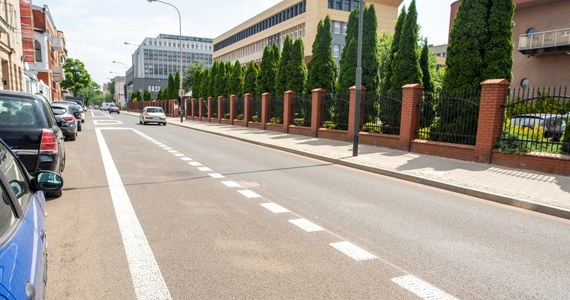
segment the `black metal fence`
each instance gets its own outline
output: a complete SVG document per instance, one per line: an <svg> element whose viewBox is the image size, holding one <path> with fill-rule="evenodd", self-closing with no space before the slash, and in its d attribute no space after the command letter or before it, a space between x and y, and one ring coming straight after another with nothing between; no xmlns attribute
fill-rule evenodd
<svg viewBox="0 0 570 300"><path fill-rule="evenodd" d="M298 126L311 126L312 102L312 95L310 94L308 95L295 95L294 100L294 110L293 123Z"/></svg>
<svg viewBox="0 0 570 300"><path fill-rule="evenodd" d="M401 112L402 106L402 94L401 89L397 91L387 92L378 95L378 94L367 93L366 96L364 106L364 124L362 130L366 132L399 135L400 133Z"/></svg>
<svg viewBox="0 0 570 300"><path fill-rule="evenodd" d="M208 101L202 101L202 116L205 117L211 117L208 114Z"/></svg>
<svg viewBox="0 0 570 300"><path fill-rule="evenodd" d="M193 111L193 117L199 117L199 101L192 101Z"/></svg>
<svg viewBox="0 0 570 300"><path fill-rule="evenodd" d="M322 127L331 129L348 130L349 110L349 101L348 96L342 96L338 95L326 94L325 99L322 104L323 119L320 125Z"/></svg>
<svg viewBox="0 0 570 300"><path fill-rule="evenodd" d="M231 103L230 102L230 98L226 98L223 100L224 112L224 116L221 116L225 119L229 119L230 113L230 107Z"/></svg>
<svg viewBox="0 0 570 300"><path fill-rule="evenodd" d="M570 97L567 88L529 88L510 90L504 113L503 131L499 141L498 146L501 151L518 153L531 152L545 152L570 154Z"/></svg>
<svg viewBox="0 0 570 300"><path fill-rule="evenodd" d="M262 99L260 96L259 96L252 98L251 107L251 120L254 122L260 122L261 120Z"/></svg>
<svg viewBox="0 0 570 300"><path fill-rule="evenodd" d="M270 115L270 123L275 124L283 124L283 112L284 100L284 96L272 96L271 102Z"/></svg>
<svg viewBox="0 0 570 300"><path fill-rule="evenodd" d="M220 101L216 98L217 99L213 99L211 109L211 113L213 115L209 117L214 118L218 118L218 102Z"/></svg>
<svg viewBox="0 0 570 300"><path fill-rule="evenodd" d="M418 132L420 139L460 144L475 145L477 132L480 96L480 90L474 91L465 91L453 92L445 91L433 93L424 93L423 99L420 105L420 128Z"/></svg>
<svg viewBox="0 0 570 300"><path fill-rule="evenodd" d="M245 107L243 98L238 98L236 99L235 110L235 114L236 114L235 118L238 120L243 120L244 118L244 107Z"/></svg>

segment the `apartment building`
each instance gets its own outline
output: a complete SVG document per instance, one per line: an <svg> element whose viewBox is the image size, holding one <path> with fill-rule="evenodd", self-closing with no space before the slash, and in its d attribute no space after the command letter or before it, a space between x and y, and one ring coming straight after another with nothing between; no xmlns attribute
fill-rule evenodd
<svg viewBox="0 0 570 300"><path fill-rule="evenodd" d="M20 13L18 0L8 0L0 2L0 74L2 82L0 89L7 90L22 91L24 87L23 80L23 64L21 59L22 55L22 44L20 28Z"/></svg>
<svg viewBox="0 0 570 300"><path fill-rule="evenodd" d="M176 35L159 34L156 38L145 38L143 41L132 54L132 67L126 72L128 96L136 91L148 90L154 99L160 90L167 87L169 74L175 75L180 67L180 51L182 51L182 65L184 70L194 62L198 61L202 63L204 67L209 68L212 66L212 58L213 40L209 38L186 36L181 37L182 44L180 49L180 37Z"/></svg>
<svg viewBox="0 0 570 300"><path fill-rule="evenodd" d="M513 40L515 44L513 55L513 87L541 87L568 86L570 82L568 71L570 67L570 17L570 1L566 0L514 0L516 7L514 17ZM451 6L451 25L455 18L461 1L456 1Z"/></svg>
<svg viewBox="0 0 570 300"><path fill-rule="evenodd" d="M23 59L25 67L24 71L26 83L25 91L32 93L42 92L45 97L52 101L57 100L63 100L63 93L59 84L63 79L63 70L61 65L67 56L67 52L65 48L65 40L63 32L57 30L53 19L47 5L39 6L33 5L30 1L20 0L21 23L23 55Z"/></svg>
<svg viewBox="0 0 570 300"><path fill-rule="evenodd" d="M246 63L250 61L260 62L265 46L278 42L281 47L287 35L294 39L299 38L303 39L306 62L312 57L312 45L316 36L318 23L328 15L332 20L331 28L333 35L332 48L334 57L338 61L345 46L344 38L350 11L359 6L359 1L351 0L283 0L283 1L246 21L214 39L214 61L226 61ZM398 15L398 8L404 0L368 0L365 5L374 4L378 22L378 33L385 32L393 34Z"/></svg>

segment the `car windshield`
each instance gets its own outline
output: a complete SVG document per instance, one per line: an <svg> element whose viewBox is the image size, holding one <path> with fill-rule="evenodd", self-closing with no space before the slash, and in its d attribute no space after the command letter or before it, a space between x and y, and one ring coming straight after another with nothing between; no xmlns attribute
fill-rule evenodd
<svg viewBox="0 0 570 300"><path fill-rule="evenodd" d="M161 108L149 108L148 107L147 112L152 113L163 113L163 109Z"/></svg>
<svg viewBox="0 0 570 300"><path fill-rule="evenodd" d="M66 113L67 111L67 109L63 107L56 107L52 106L52 111L53 111L55 115L62 115Z"/></svg>
<svg viewBox="0 0 570 300"><path fill-rule="evenodd" d="M38 121L36 115L35 108L32 101L24 99L0 99L0 126L33 126L37 125Z"/></svg>

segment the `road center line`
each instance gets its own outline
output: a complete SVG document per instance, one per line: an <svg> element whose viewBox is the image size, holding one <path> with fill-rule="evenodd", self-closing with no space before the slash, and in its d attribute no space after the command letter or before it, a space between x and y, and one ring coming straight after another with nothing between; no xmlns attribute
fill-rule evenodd
<svg viewBox="0 0 570 300"><path fill-rule="evenodd" d="M131 202L124 186L109 149L101 132L101 128L96 128L96 133L102 157L112 159L103 159L104 166L116 216L122 238L137 299L172 299L155 258L140 223L132 206Z"/></svg>
<svg viewBox="0 0 570 300"><path fill-rule="evenodd" d="M455 300L458 299L454 297L437 288L426 282L414 276L410 275L399 277L391 279L392 281L423 299L436 300Z"/></svg>

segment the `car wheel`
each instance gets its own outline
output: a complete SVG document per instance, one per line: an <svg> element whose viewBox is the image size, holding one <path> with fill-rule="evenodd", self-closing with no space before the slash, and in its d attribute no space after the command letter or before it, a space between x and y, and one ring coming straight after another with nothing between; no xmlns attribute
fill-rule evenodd
<svg viewBox="0 0 570 300"><path fill-rule="evenodd" d="M72 134L72 135L68 137L70 141L75 141L76 139L76 133Z"/></svg>
<svg viewBox="0 0 570 300"><path fill-rule="evenodd" d="M120 114L120 112L117 112L117 114Z"/></svg>
<svg viewBox="0 0 570 300"><path fill-rule="evenodd" d="M80 126L78 126L78 131L82 131L82 127Z"/></svg>
<svg viewBox="0 0 570 300"><path fill-rule="evenodd" d="M85 120L81 120L81 123L85 123Z"/></svg>
<svg viewBox="0 0 570 300"><path fill-rule="evenodd" d="M139 124L143 124L144 123L140 120L139 119Z"/></svg>
<svg viewBox="0 0 570 300"><path fill-rule="evenodd" d="M161 124L164 126L166 126L166 122L165 122Z"/></svg>

